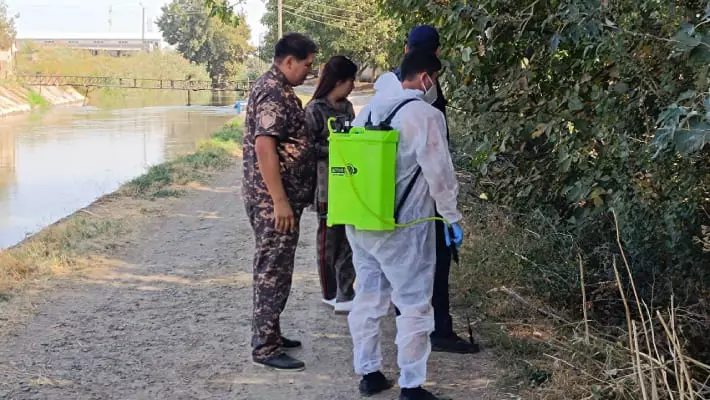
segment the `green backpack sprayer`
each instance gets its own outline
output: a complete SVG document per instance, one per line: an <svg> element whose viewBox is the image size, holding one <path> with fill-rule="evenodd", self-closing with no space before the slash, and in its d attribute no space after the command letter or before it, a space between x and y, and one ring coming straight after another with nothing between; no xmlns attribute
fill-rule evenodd
<svg viewBox="0 0 710 400"><path fill-rule="evenodd" d="M420 99L407 99L398 105L383 121L376 125L372 124L370 115L364 127L348 127L348 125L336 130L332 125L336 118L328 119L329 139L328 211L327 218L327 225L353 225L357 230L387 231L435 220L444 220L440 218L426 218L403 224L399 223L398 218L399 211L406 200L421 172L420 167L408 184L399 202L395 208L396 163L397 147L399 140L399 132L391 127L391 123L398 111L407 104Z"/></svg>

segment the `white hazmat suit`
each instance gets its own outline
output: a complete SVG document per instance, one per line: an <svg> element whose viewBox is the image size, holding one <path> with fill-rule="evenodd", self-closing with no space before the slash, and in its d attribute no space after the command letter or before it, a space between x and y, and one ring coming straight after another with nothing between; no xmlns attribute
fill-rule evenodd
<svg viewBox="0 0 710 400"><path fill-rule="evenodd" d="M431 351L429 336L434 329L434 318L431 303L436 259L435 250L435 228L433 222L424 222L413 226L386 232L360 231L351 226L346 226L347 236L353 251L353 259L357 275L353 308L348 317L354 348L354 367L357 375L364 375L381 370L380 319L388 313L391 300L402 314L396 318L397 332L398 364L401 371L399 382L400 388L415 388L425 383L428 357ZM400 109L390 124L400 133L396 159L396 205L420 166L422 171L400 210L398 222L405 223L434 216L436 210L450 223L459 222L462 217L457 208L458 186L447 143L445 118L440 111L423 101L412 101ZM383 120L401 103L407 99L421 97L423 91L404 89L395 74L387 73L376 80L373 100L363 109L353 122L353 126L364 126L371 112L371 122L376 124Z"/></svg>

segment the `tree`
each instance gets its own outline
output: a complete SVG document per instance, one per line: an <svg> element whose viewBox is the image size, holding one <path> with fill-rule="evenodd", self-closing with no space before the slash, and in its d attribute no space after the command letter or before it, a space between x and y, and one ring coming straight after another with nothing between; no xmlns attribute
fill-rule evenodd
<svg viewBox="0 0 710 400"><path fill-rule="evenodd" d="M344 55L352 58L362 70L368 67L386 69L393 65L389 45L393 39L397 23L380 12L376 0L364 0L357 2L346 0L290 0L284 4L284 32L297 32L307 34L318 44L320 50L316 62L322 62L335 55ZM267 0L267 12L261 20L268 30L266 37L265 48L261 56L266 60L273 58L273 48L277 38L277 0ZM399 51L400 58L404 50Z"/></svg>
<svg viewBox="0 0 710 400"><path fill-rule="evenodd" d="M204 0L204 5L208 8L210 17L216 17L222 22L228 25L234 26L238 26L242 21L239 15L234 12L233 6L226 1L214 0ZM236 3L244 3L241 0Z"/></svg>
<svg viewBox="0 0 710 400"><path fill-rule="evenodd" d="M0 50L10 48L14 42L16 33L14 22L14 17L8 15L8 8L5 0L0 0Z"/></svg>
<svg viewBox="0 0 710 400"><path fill-rule="evenodd" d="M177 50L192 62L205 65L213 82L217 84L238 76L242 70L242 64L253 50L249 44L250 30L243 15L237 15L237 24L226 24L219 15L214 15L211 7L205 4L204 0L174 0L162 8L162 14L157 23L167 43L177 46Z"/></svg>
<svg viewBox="0 0 710 400"><path fill-rule="evenodd" d="M266 63L261 59L255 56L248 59L245 64L245 68L244 79L249 80L255 81L264 73L269 69L269 64Z"/></svg>
<svg viewBox="0 0 710 400"><path fill-rule="evenodd" d="M585 255L586 284L591 286L609 279L611 259L618 256L614 217L618 216L620 237L632 268L640 296L655 306L669 306L673 294L676 306L695 310L705 318L703 328L687 337L698 359L710 360L710 341L706 331L710 297L710 258L703 248L710 224L710 48L710 4L705 0L667 1L645 0L555 0L551 1L521 0L381 0L381 4L406 24L425 22L439 27L443 46L441 55L447 67L443 77L451 102L452 137L458 143L457 160L479 177L476 188L490 200L508 207L513 215L541 215L555 228L555 236L538 238L544 243L564 243L560 232L569 232L580 252ZM580 275L569 265L577 265L576 253L567 246L557 260L547 251L527 255L532 265L543 266L552 273L541 274L535 267L526 282L538 283L536 290L565 306L578 302L579 285L571 284Z"/></svg>

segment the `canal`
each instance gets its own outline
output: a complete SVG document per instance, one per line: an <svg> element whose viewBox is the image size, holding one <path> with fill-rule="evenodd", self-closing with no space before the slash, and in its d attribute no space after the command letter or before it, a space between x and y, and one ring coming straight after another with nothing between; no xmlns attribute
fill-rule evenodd
<svg viewBox="0 0 710 400"><path fill-rule="evenodd" d="M218 96L207 96L202 105L192 106L172 105L102 109L91 107L61 107L44 112L9 117L0 119L0 249L14 245L27 236L89 204L101 196L116 190L124 183L142 174L151 166L194 151L198 142L206 137L236 115L233 98Z"/></svg>

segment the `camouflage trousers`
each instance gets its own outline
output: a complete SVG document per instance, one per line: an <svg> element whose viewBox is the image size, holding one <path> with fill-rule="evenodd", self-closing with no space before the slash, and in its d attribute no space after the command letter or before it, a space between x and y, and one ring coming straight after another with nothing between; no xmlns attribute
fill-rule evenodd
<svg viewBox="0 0 710 400"><path fill-rule="evenodd" d="M282 345L280 322L280 316L286 305L291 289L296 249L299 237L299 226L303 208L294 208L297 223L295 232L285 234L276 232L274 228L274 214L273 205L270 201L246 205L247 213L255 235L255 252L253 264L253 307L252 330L252 355L254 360L262 361L280 353Z"/></svg>
<svg viewBox="0 0 710 400"><path fill-rule="evenodd" d="M334 298L339 302L350 301L354 299L355 294L354 290L355 270L352 258L352 250L346 237L345 226L327 227L327 203L320 203L318 206L319 224L317 232L317 244L318 264L323 298L330 300Z"/></svg>

